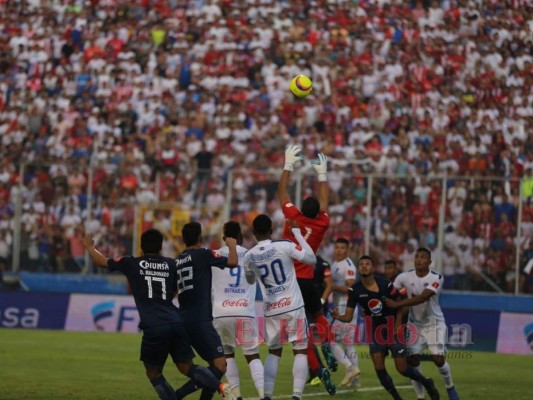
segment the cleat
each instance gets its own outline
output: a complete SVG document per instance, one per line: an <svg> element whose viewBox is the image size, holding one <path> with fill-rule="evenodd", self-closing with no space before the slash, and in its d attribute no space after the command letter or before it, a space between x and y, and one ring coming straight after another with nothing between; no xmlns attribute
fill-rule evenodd
<svg viewBox="0 0 533 400"><path fill-rule="evenodd" d="M267 396L262 399L260 400L272 400L272 398Z"/></svg>
<svg viewBox="0 0 533 400"><path fill-rule="evenodd" d="M317 386L321 384L321 380L320 377L316 376L318 377L313 378L309 383L310 386Z"/></svg>
<svg viewBox="0 0 533 400"><path fill-rule="evenodd" d="M329 343L326 342L321 345L321 349L329 369L333 372L336 372L338 367L338 363L332 351Z"/></svg>
<svg viewBox="0 0 533 400"><path fill-rule="evenodd" d="M360 378L358 375L357 377L353 378L350 383L349 386L349 387L357 389L361 387Z"/></svg>
<svg viewBox="0 0 533 400"><path fill-rule="evenodd" d="M450 388L445 389L447 390L449 400L460 400L458 393L456 391L454 386L453 386Z"/></svg>
<svg viewBox="0 0 533 400"><path fill-rule="evenodd" d="M440 400L440 395L438 391L435 386L433 379L429 378L427 378L425 387L426 391L430 397L431 400Z"/></svg>
<svg viewBox="0 0 533 400"><path fill-rule="evenodd" d="M321 377L321 381L323 382L326 389L328 393L333 397L336 393L336 387L334 382L332 381L330 373L327 368L322 368L321 371L322 372Z"/></svg>
<svg viewBox="0 0 533 400"><path fill-rule="evenodd" d="M219 386L218 393L219 391L220 396L228 400L237 400L237 397L233 392L229 384L225 383L221 383Z"/></svg>
<svg viewBox="0 0 533 400"><path fill-rule="evenodd" d="M351 384L352 379L353 379L360 375L360 370L356 368L350 368L348 369L347 369L345 377L343 379L340 384L342 386L346 386Z"/></svg>
<svg viewBox="0 0 533 400"><path fill-rule="evenodd" d="M292 396L292 400L300 400L301 398L297 396Z"/></svg>

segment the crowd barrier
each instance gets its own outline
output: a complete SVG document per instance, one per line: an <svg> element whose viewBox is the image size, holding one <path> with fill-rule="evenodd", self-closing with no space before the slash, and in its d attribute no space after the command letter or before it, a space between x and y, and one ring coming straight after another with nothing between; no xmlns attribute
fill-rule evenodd
<svg viewBox="0 0 533 400"><path fill-rule="evenodd" d="M115 295L73 294L10 292L0 293L0 327L6 328L62 329L70 331L138 332L139 317L132 296ZM489 351L501 353L524 354L533 355L533 297L460 294L445 293L440 296L448 328L448 349ZM258 301L255 308L262 319L262 303Z"/></svg>

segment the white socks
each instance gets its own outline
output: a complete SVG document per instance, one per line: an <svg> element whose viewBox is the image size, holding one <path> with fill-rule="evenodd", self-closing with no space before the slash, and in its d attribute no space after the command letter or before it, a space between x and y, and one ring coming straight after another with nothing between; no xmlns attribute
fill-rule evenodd
<svg viewBox="0 0 533 400"><path fill-rule="evenodd" d="M237 395L238 398L240 395L240 387L239 374L236 361L234 357L229 357L225 359L227 364L226 376L229 385Z"/></svg>
<svg viewBox="0 0 533 400"><path fill-rule="evenodd" d="M265 375L264 371L264 367L260 359L254 359L249 363L249 367L254 384L258 393L260 399L264 398ZM240 396L240 392L239 394L238 398Z"/></svg>
<svg viewBox="0 0 533 400"><path fill-rule="evenodd" d="M445 362L443 366L438 368L438 369L440 373L444 379L446 388L450 388L454 386L451 375L451 371L448 362Z"/></svg>
<svg viewBox="0 0 533 400"><path fill-rule="evenodd" d="M356 369L359 369L358 356L355 346L356 345L347 345L345 349L346 356L350 362L352 366Z"/></svg>
<svg viewBox="0 0 533 400"><path fill-rule="evenodd" d="M274 355L269 353L266 360L264 370L264 386L265 396L272 397L275 383L275 379L277 375L279 363L280 361L280 357Z"/></svg>
<svg viewBox="0 0 533 400"><path fill-rule="evenodd" d="M307 378L308 368L307 354L297 354L294 356L293 369L293 395L301 399Z"/></svg>
<svg viewBox="0 0 533 400"><path fill-rule="evenodd" d="M352 364L348 357L346 356L344 346L338 343L334 342L333 341L330 345L330 346L334 355L338 362L342 364L345 368L351 368Z"/></svg>

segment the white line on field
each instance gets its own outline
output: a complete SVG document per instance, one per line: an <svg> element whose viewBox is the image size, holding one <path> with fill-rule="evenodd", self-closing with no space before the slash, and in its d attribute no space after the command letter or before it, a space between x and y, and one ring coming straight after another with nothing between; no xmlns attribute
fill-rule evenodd
<svg viewBox="0 0 533 400"><path fill-rule="evenodd" d="M337 390L336 394L340 394L356 392L367 392L385 390L381 385L377 387L366 387L355 389L357 388L349 389ZM334 396L330 396L325 392L317 393L304 393L303 398L314 397L321 397L334 399ZM275 399L291 399L293 395L277 395L272 398ZM404 385L402 386L396 386L397 389L412 389L412 385ZM257 400L257 397L247 397L249 398L244 398L244 400Z"/></svg>

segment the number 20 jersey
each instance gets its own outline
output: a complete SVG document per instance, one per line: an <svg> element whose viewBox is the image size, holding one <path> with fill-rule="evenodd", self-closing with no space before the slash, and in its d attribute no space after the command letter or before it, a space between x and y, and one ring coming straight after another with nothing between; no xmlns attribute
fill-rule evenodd
<svg viewBox="0 0 533 400"><path fill-rule="evenodd" d="M247 249L241 246L237 246L237 250L239 261L239 266L235 268L227 268L222 270L217 268L212 269L213 278L212 283L213 313L213 318L226 317L255 317L255 309L256 283L249 284L246 279L242 262L247 250ZM228 247L224 246L218 251L222 256L227 257L229 253Z"/></svg>
<svg viewBox="0 0 533 400"><path fill-rule="evenodd" d="M247 252L244 258L243 263L245 270L252 270L259 279L264 301L264 312L265 316L273 316L289 312L300 308L304 306L303 300L300 289L297 282L293 259L298 260L302 260L306 254L302 247L290 241L286 240L273 241L269 240L258 241L258 244Z"/></svg>

